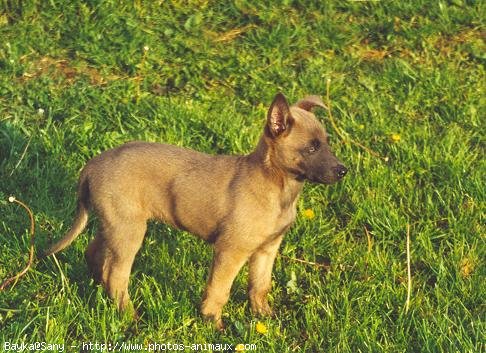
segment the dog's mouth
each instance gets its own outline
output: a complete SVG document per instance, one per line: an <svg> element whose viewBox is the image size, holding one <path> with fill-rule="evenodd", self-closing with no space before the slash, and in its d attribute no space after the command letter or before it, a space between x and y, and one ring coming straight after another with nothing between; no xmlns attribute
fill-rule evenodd
<svg viewBox="0 0 486 353"><path fill-rule="evenodd" d="M340 181L346 175L347 171L347 170L343 165L342 168L340 168L334 169L332 173L325 173L327 174L317 176L313 175L306 176L305 179L309 181L309 182L322 184L329 185L334 184Z"/></svg>
<svg viewBox="0 0 486 353"><path fill-rule="evenodd" d="M286 170L295 176L295 180L300 182L307 181L313 183L329 185L336 183L342 179L347 173L347 168L340 164L330 170L322 171L322 169L314 172L305 172L301 170L290 168Z"/></svg>
<svg viewBox="0 0 486 353"><path fill-rule="evenodd" d="M312 178L307 180L313 183L323 184L326 185L331 185L339 181L338 179L330 178Z"/></svg>

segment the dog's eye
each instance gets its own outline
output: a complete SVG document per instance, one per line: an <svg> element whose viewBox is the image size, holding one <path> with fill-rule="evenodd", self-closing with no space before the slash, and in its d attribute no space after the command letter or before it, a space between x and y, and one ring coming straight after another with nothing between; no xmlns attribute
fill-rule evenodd
<svg viewBox="0 0 486 353"><path fill-rule="evenodd" d="M302 150L302 153L308 155L308 154L312 154L319 150L321 146L321 142L317 138L309 141L307 146Z"/></svg>
<svg viewBox="0 0 486 353"><path fill-rule="evenodd" d="M314 153L319 149L321 145L321 143L318 139L314 139L310 141L310 146L308 148L308 153Z"/></svg>

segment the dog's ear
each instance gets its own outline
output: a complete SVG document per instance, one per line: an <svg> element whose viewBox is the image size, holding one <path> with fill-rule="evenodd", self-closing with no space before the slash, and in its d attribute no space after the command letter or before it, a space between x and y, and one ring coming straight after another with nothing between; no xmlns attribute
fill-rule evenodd
<svg viewBox="0 0 486 353"><path fill-rule="evenodd" d="M298 107L307 111L311 111L314 107L320 107L325 109L328 110L328 107L325 105L320 97L316 95L312 95L306 97L294 104Z"/></svg>
<svg viewBox="0 0 486 353"><path fill-rule="evenodd" d="M284 132L289 129L292 119L290 113L290 109L287 101L285 97L282 93L278 93L275 97L269 109L267 116L267 126L270 133L272 137L276 137L280 135Z"/></svg>

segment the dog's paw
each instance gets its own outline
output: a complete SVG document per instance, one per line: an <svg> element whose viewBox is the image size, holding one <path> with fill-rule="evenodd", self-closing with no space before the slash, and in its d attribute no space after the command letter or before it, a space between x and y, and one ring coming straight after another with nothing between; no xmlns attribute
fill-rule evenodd
<svg viewBox="0 0 486 353"><path fill-rule="evenodd" d="M218 319L220 320L214 321L214 325L215 327L218 331L222 331L225 330L226 327L222 319Z"/></svg>
<svg viewBox="0 0 486 353"><path fill-rule="evenodd" d="M275 315L274 311L272 309L268 303L269 302L265 299L261 300L258 301L254 300L250 301L251 306L251 310L254 315L261 316L266 317L264 316L274 317Z"/></svg>
<svg viewBox="0 0 486 353"><path fill-rule="evenodd" d="M223 331L226 327L221 317L221 315L217 316L213 314L203 314L203 317L205 321L212 322L217 331Z"/></svg>

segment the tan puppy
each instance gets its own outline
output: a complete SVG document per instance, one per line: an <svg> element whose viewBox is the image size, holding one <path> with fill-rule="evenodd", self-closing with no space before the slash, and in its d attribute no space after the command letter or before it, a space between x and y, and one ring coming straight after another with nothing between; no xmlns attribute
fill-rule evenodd
<svg viewBox="0 0 486 353"><path fill-rule="evenodd" d="M143 142L131 142L104 152L89 161L81 173L79 181L77 214L73 226L66 236L48 250L47 255L60 251L70 244L86 226L89 208L95 209L100 221L100 229L86 251L87 262L96 280L101 283L122 310L129 304L128 284L133 261L141 246L149 219L155 219L195 234L214 245L214 257L202 303L202 314L213 321L218 329L224 328L221 317L222 309L228 299L233 281L243 265L249 261L249 295L252 311L259 314L272 314L266 297L270 289L273 263L284 234L294 221L296 214L296 205L304 180L320 183L331 184L341 179L348 171L330 151L325 130L310 110L315 106L325 107L318 96L309 96L290 107L282 94L277 94L269 109L264 132L254 152L244 156L210 155L171 145Z"/></svg>

